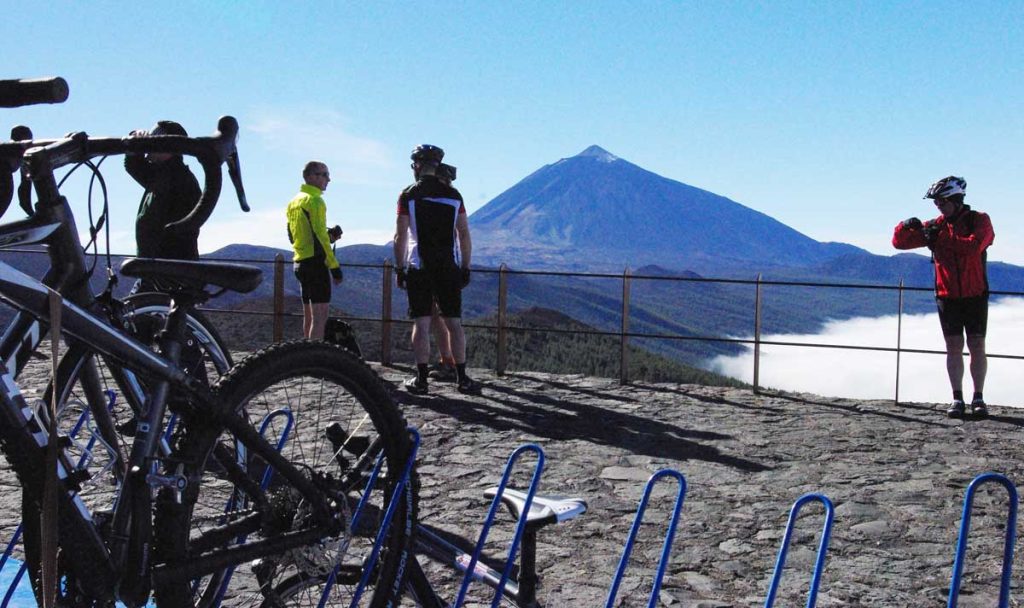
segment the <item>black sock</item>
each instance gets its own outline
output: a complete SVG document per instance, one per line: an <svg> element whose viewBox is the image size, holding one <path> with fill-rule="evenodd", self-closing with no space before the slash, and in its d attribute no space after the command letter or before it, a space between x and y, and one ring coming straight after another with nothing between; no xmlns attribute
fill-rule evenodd
<svg viewBox="0 0 1024 608"><path fill-rule="evenodd" d="M983 401L983 399L982 392L976 391L975 391L973 395L973 401Z"/></svg>
<svg viewBox="0 0 1024 608"><path fill-rule="evenodd" d="M457 379L460 381L467 378L466 373L466 363L457 363L456 366Z"/></svg>
<svg viewBox="0 0 1024 608"><path fill-rule="evenodd" d="M962 390L954 390L953 393L953 399L956 400L963 400L963 394Z"/></svg>
<svg viewBox="0 0 1024 608"><path fill-rule="evenodd" d="M428 377L429 371L429 364L417 364L417 376L419 381L426 382Z"/></svg>

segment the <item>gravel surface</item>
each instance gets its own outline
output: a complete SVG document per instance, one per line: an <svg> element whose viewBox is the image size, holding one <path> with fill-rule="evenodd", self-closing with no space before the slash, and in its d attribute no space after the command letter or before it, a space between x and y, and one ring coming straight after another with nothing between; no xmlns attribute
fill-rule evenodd
<svg viewBox="0 0 1024 608"><path fill-rule="evenodd" d="M538 550L542 602L549 607L602 607L648 477L660 468L673 468L686 476L688 489L659 601L662 606L713 608L763 606L791 505L802 494L824 493L835 504L835 520L816 606L945 606L965 490L972 478L989 470L1004 473L1012 480L1024 479L1019 449L1024 439L1024 411L994 407L988 421L947 420L940 405L847 400L800 394L752 394L749 390L672 384L621 385L610 379L515 372L500 377L483 370L473 370L484 385L481 395L459 395L452 384L432 384L428 396L416 397L397 389L409 370L374 366L391 384L409 422L422 434L419 462L421 522L473 544L489 507L482 490L498 483L509 455L521 444L537 443L546 455L539 493L582 497L588 504L587 514L541 531ZM997 606L1008 498L1000 485L988 484L978 490L959 606L965 608ZM655 487L616 605L644 607L678 485L665 479ZM775 606L804 606L824 518L821 503L811 502L801 511ZM0 538L9 539L19 518L19 491L5 464L0 481ZM489 552L503 555L515 525L503 510L490 535ZM512 485L525 489L537 459L527 453L517 465ZM459 581L437 567L428 568L438 587L450 589ZM490 605L482 585L473 585L471 606ZM1011 607L1024 595L1015 580Z"/></svg>

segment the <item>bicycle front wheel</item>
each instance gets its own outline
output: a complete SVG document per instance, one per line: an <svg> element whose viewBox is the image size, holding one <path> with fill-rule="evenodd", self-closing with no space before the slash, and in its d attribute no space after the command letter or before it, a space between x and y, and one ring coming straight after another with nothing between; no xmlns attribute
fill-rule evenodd
<svg viewBox="0 0 1024 608"><path fill-rule="evenodd" d="M369 581L359 606L396 606L402 590L416 506L415 489L402 494L373 565L374 542L393 492L405 467L410 445L404 419L379 376L355 356L332 344L301 341L274 345L248 357L231 370L214 389L224 409L242 418L323 496L319 506L310 503L277 466L261 455L255 439L242 439L206 420L185 420L171 459L181 463L190 483L180 504L169 492L160 493L156 514L155 553L168 575L155 577L155 595L160 606L207 606L318 605L324 598L328 605L350 605L362 578ZM275 551L273 543L301 535L313 535L300 546ZM333 532L324 533L324 504L337 525Z"/></svg>
<svg viewBox="0 0 1024 608"><path fill-rule="evenodd" d="M129 370L96 354L85 344L76 341L61 358L56 379L52 379L43 392L41 403L50 403L55 386L57 391L59 433L68 439L64 448L78 483L78 497L96 522L108 521L112 513L117 490L124 477L124 464L135 428L135 415L141 410L146 391L145 382ZM230 353L217 331L200 312L192 310L187 317L186 342L183 346L182 366L191 374L211 385L233 365ZM155 349L157 336L165 323L171 304L169 295L147 292L127 296L121 313L111 321ZM39 542L38 499L32 491L25 491L23 498L26 561L30 569L32 584L39 589ZM73 586L72 577L61 567L66 586Z"/></svg>

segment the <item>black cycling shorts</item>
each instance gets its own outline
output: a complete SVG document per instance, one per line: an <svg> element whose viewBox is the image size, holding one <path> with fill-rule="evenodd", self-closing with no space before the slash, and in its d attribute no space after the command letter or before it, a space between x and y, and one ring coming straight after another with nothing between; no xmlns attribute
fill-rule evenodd
<svg viewBox="0 0 1024 608"><path fill-rule="evenodd" d="M300 284L302 303L330 303L331 293L331 276L324 259L318 258L308 258L294 263L294 273Z"/></svg>
<svg viewBox="0 0 1024 608"><path fill-rule="evenodd" d="M987 329L988 305L988 295L967 298L937 299L937 307L942 330L944 336L961 336L965 334L969 337L985 337Z"/></svg>
<svg viewBox="0 0 1024 608"><path fill-rule="evenodd" d="M442 317L453 318L461 318L461 274L459 268L453 264L431 269L408 269L406 287L409 303L409 317L413 319L432 315L432 310L435 300Z"/></svg>

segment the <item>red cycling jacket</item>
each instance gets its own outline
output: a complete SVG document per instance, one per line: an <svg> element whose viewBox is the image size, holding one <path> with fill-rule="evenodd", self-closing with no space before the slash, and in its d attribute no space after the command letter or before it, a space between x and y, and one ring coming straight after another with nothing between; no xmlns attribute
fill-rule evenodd
<svg viewBox="0 0 1024 608"><path fill-rule="evenodd" d="M895 227L892 242L894 247L904 250L928 246L932 251L932 258L935 270L936 296L940 298L966 298L988 294L985 253L994 240L994 233L990 218L987 214L971 210L965 203L956 215L948 219L942 215L926 223L927 227L933 225L938 228L934 242L929 246L926 241L924 228L907 228L901 223Z"/></svg>

